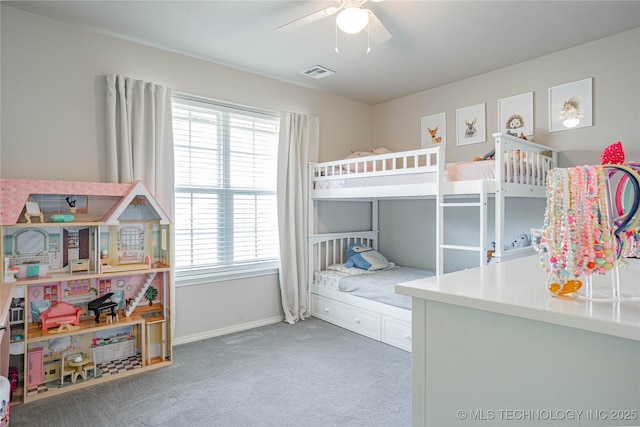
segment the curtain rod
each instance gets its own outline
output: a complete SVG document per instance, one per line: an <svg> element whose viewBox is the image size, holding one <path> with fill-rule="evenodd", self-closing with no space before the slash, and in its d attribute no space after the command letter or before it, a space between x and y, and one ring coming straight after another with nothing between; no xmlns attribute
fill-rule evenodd
<svg viewBox="0 0 640 427"><path fill-rule="evenodd" d="M183 93L181 92L173 91L173 96L187 100L212 104L217 105L222 107L231 108L248 112L271 116L275 117L280 118L281 114L278 112L271 110L262 109L248 106L224 101L217 100L200 96Z"/></svg>

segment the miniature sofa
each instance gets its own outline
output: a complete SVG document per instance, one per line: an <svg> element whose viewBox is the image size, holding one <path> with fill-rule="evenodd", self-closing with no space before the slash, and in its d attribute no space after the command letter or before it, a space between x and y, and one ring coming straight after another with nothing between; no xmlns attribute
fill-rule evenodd
<svg viewBox="0 0 640 427"><path fill-rule="evenodd" d="M80 315L82 311L79 307L74 306L65 302L59 302L40 314L40 320L42 323L42 329L45 333L48 328L55 327L65 324L79 325L80 321Z"/></svg>

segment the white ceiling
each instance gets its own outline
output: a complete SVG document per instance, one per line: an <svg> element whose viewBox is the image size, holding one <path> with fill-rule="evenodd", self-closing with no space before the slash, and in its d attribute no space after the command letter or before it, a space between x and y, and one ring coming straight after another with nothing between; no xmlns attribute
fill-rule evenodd
<svg viewBox="0 0 640 427"><path fill-rule="evenodd" d="M380 45L372 44L370 53L366 54L367 40L366 32L355 35L338 34L340 54L335 53L335 18L330 16L290 33L278 32L276 28L293 20L335 4L335 1L237 1L5 1L4 4L110 35L162 49L195 57L288 82L313 88L371 104L375 104L450 83L628 30L640 26L640 1L408 1L388 0L378 3L366 3L393 35L392 39ZM314 65L321 65L335 71L335 75L316 81L298 73Z"/></svg>

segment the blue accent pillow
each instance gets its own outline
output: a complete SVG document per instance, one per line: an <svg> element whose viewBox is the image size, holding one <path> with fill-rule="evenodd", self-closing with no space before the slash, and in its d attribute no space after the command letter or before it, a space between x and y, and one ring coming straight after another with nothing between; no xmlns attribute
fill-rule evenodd
<svg viewBox="0 0 640 427"><path fill-rule="evenodd" d="M391 264L381 253L367 246L356 244L351 244L347 250L347 261L344 266L349 268L354 267L361 269L370 271L381 270L389 267Z"/></svg>
<svg viewBox="0 0 640 427"><path fill-rule="evenodd" d="M371 250L373 249L369 247L358 243L353 243L347 248L346 255L347 260L357 253L359 253L365 251Z"/></svg>

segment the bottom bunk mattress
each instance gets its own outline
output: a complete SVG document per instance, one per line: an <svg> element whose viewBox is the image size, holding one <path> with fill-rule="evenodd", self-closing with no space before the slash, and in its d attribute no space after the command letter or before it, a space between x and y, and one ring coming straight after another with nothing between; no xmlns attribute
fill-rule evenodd
<svg viewBox="0 0 640 427"><path fill-rule="evenodd" d="M349 268L341 264L334 264L315 274L315 281L317 285L330 287L355 296L406 309L411 309L411 297L395 293L395 285L405 282L433 276L435 275L435 271L394 265L388 269L375 271L367 271L353 267Z"/></svg>

